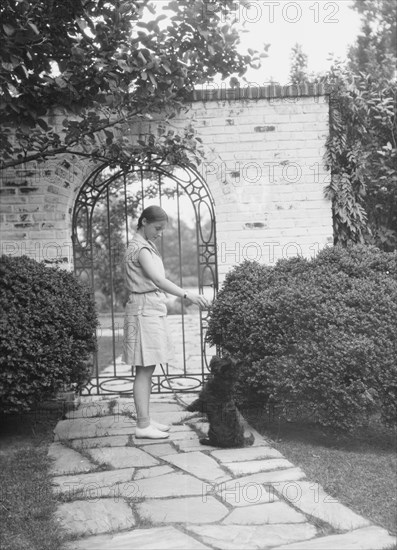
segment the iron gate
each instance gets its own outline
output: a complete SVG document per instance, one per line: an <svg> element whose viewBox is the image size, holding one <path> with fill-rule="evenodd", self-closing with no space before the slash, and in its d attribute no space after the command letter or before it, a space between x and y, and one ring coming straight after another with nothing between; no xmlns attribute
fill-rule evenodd
<svg viewBox="0 0 397 550"><path fill-rule="evenodd" d="M82 394L131 394L133 379L130 366L122 363L121 356L123 333L123 311L127 296L122 273L123 256L134 229L132 222L136 222L142 210L151 204L158 204L166 210L170 218L170 228L166 230L160 246L168 278L184 288L191 288L213 300L217 291L217 264L215 222L213 201L205 184L197 172L188 167L168 165L163 159L150 158L143 161L127 171L103 166L93 172L83 186L76 200L73 215L74 274L82 281L90 285L94 294L101 323L97 333L98 351L93 355L92 378L83 390ZM153 393L168 393L174 390L197 391L207 376L209 359L214 352L207 347L205 336L208 320L208 313L192 306L188 309L180 298L169 302L169 320L176 348L174 362L156 368L153 378Z"/></svg>

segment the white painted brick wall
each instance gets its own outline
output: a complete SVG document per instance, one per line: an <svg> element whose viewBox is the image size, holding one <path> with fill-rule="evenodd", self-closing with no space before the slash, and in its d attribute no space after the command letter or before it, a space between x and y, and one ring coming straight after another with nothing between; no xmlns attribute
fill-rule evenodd
<svg viewBox="0 0 397 550"><path fill-rule="evenodd" d="M271 102L265 100L241 102L238 106L225 102L218 102L218 110L209 109L207 105L193 104L191 117L201 121L196 127L199 136L217 152L217 160L203 167L201 173L207 181L214 197L217 223L218 261L220 283L233 265L249 259L272 265L280 258L300 254L308 258L313 256L323 247L333 242L331 204L324 197L324 186L329 182L329 175L323 164L329 117L327 98L300 97L295 103ZM221 191L213 192L217 183ZM267 126L262 133L259 126ZM232 172L239 172L238 176L233 176ZM246 228L249 223L257 225Z"/></svg>
<svg viewBox="0 0 397 550"><path fill-rule="evenodd" d="M320 249L333 241L332 228L331 203L324 198L324 186L329 182L329 175L323 164L329 117L327 96L309 97L298 98L191 102L187 113L173 121L176 129L183 129L187 123L192 123L203 141L206 157L198 169L214 200L217 229L219 275L221 283L231 267L247 258L271 265L280 258L300 254L310 258ZM39 165L35 163L0 173L0 209L1 253L17 255L26 254L37 259L65 258L65 267L72 267L71 225L74 202L81 187L93 168L86 160L68 157L55 159ZM132 140L147 131L147 124L127 128ZM59 111L54 120L61 124L65 114ZM151 122L151 129L155 128L156 123Z"/></svg>

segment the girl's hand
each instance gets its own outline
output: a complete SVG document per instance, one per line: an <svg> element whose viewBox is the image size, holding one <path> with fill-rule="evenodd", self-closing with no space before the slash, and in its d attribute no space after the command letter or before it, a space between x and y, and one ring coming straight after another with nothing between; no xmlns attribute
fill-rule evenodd
<svg viewBox="0 0 397 550"><path fill-rule="evenodd" d="M186 299L190 301L194 304L199 306L201 308L206 309L210 306L208 301L203 295L187 292L186 295Z"/></svg>

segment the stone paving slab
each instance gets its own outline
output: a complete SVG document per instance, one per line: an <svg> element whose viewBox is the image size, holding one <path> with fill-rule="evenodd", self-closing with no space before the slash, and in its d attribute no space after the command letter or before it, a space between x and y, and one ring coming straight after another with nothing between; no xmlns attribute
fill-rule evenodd
<svg viewBox="0 0 397 550"><path fill-rule="evenodd" d="M142 468L137 470L134 476L134 480L144 479L148 478L155 477L174 472L174 471L171 467L166 465L158 466L147 468Z"/></svg>
<svg viewBox="0 0 397 550"><path fill-rule="evenodd" d="M164 439L159 440L155 439L135 438L133 435L132 440L132 444L135 446L140 448L159 444L159 441L166 442L170 441L169 437Z"/></svg>
<svg viewBox="0 0 397 550"><path fill-rule="evenodd" d="M260 550L266 548L276 547L286 543L307 540L315 537L317 533L316 528L308 523L301 524L288 524L255 526L237 525L214 525L210 524L197 526L191 525L186 525L187 531L198 535L203 542L220 550L242 550L240 549Z"/></svg>
<svg viewBox="0 0 397 550"><path fill-rule="evenodd" d="M132 447L117 448L107 447L101 447L103 448L91 449L87 451L94 460L102 464L109 464L112 468L119 469L133 467L137 468L154 466L159 464L158 460L157 460L143 450Z"/></svg>
<svg viewBox="0 0 397 550"><path fill-rule="evenodd" d="M194 477L184 473L172 473L161 476L160 480L157 478L150 478L135 481L137 488L137 496L141 498L163 498L170 497L193 496L202 495L203 489L203 482ZM123 495L122 490L120 495Z"/></svg>
<svg viewBox="0 0 397 550"><path fill-rule="evenodd" d="M199 439L198 437L195 439L187 440L175 441L175 445L177 446L179 450L189 452L198 450L199 451L204 451L215 450L219 448L212 446L202 445L199 443Z"/></svg>
<svg viewBox="0 0 397 550"><path fill-rule="evenodd" d="M130 437L129 435L116 435L114 436L104 436L91 438L76 439L69 441L73 448L78 449L84 449L104 447L124 447L129 443Z"/></svg>
<svg viewBox="0 0 397 550"><path fill-rule="evenodd" d="M230 479L230 475L222 469L214 459L200 452L189 452L191 453L177 454L161 457L168 462L189 473L205 481L208 481L214 483L219 483Z"/></svg>
<svg viewBox="0 0 397 550"><path fill-rule="evenodd" d="M223 519L228 513L228 509L215 498L209 497L204 503L202 497L187 497L185 498L179 498L155 500L149 499L136 505L136 509L140 518L144 520L149 520L155 524L170 523L214 523Z"/></svg>
<svg viewBox="0 0 397 550"><path fill-rule="evenodd" d="M91 462L85 457L76 451L65 446L60 443L52 443L49 447L48 454L49 458L53 460L53 461L49 469L50 474L54 476L66 474L70 474L88 472L97 468L97 466Z"/></svg>
<svg viewBox="0 0 397 550"><path fill-rule="evenodd" d="M275 470L285 468L293 468L294 466L292 463L284 458L274 459L268 459L251 461L231 463L223 463L234 475L242 475L260 472Z"/></svg>
<svg viewBox="0 0 397 550"><path fill-rule="evenodd" d="M78 396L75 401L76 407L77 407L83 404L102 401L107 401L109 400L109 396L103 395L84 395L82 396Z"/></svg>
<svg viewBox="0 0 397 550"><path fill-rule="evenodd" d="M206 490L205 495L216 494L220 498L222 502L226 502L229 506L236 507L243 507L266 503L273 503L280 500L273 490L269 491L263 484L256 483L241 485L237 482L232 488L230 482L227 489L225 483L221 483L220 485L206 485L205 490Z"/></svg>
<svg viewBox="0 0 397 550"><path fill-rule="evenodd" d="M306 522L306 517L292 508L285 503L280 501L278 502L252 505L248 507L241 507L234 510L222 522L222 524L263 525L263 524L302 523Z"/></svg>
<svg viewBox="0 0 397 550"><path fill-rule="evenodd" d="M91 501L81 500L70 503L64 503L59 506L55 514L61 525L68 532L79 535L89 535L103 533L131 528L135 525L135 519L133 515L132 510L128 504L122 501L117 501L113 499L101 499L96 501Z"/></svg>
<svg viewBox="0 0 397 550"><path fill-rule="evenodd" d="M178 453L178 451L172 444L166 443L162 443L164 444L156 444L140 447L145 450L145 452L149 453L154 456L161 457L165 455L169 455Z"/></svg>
<svg viewBox="0 0 397 550"><path fill-rule="evenodd" d="M177 412L184 412L185 415L187 413L186 412L183 406L175 402L170 403L166 403L159 401L161 402L151 402L150 407L150 412L151 416L155 417L155 415L160 413Z"/></svg>
<svg viewBox="0 0 397 550"><path fill-rule="evenodd" d="M351 530L369 525L369 521L343 505L326 493L320 485L316 483L305 481L294 481L294 483L271 483L276 491L285 499L289 500L294 506L308 515L318 518L339 530Z"/></svg>
<svg viewBox="0 0 397 550"><path fill-rule="evenodd" d="M179 432L190 433L194 432L194 431L189 425L183 424L181 425L172 425L172 428L171 433L175 433Z"/></svg>
<svg viewBox="0 0 397 550"><path fill-rule="evenodd" d="M77 407L77 408L67 412L65 415L67 419L87 418L94 417L98 417L105 416L109 415L109 401L91 401L93 402L83 403Z"/></svg>
<svg viewBox="0 0 397 550"><path fill-rule="evenodd" d="M297 467L280 470L276 470L268 472L262 472L242 477L237 478L225 484L225 489L234 489L238 486L244 486L253 484L266 485L273 484L285 481L291 482L303 479L305 476L304 471Z"/></svg>
<svg viewBox="0 0 397 550"><path fill-rule="evenodd" d="M155 419L158 419L161 423L166 424L175 424L184 423L185 419L191 414L189 412L182 410L178 411L174 411L165 411L160 414L162 415L153 415Z"/></svg>
<svg viewBox="0 0 397 550"><path fill-rule="evenodd" d="M95 495L99 491L100 496L107 496L116 485L132 481L135 472L135 468L126 468L119 470L100 471L92 473L64 476L57 476L52 479L52 483L55 493L65 495L70 498L82 491L84 495L89 498L93 498L93 491Z"/></svg>
<svg viewBox="0 0 397 550"><path fill-rule="evenodd" d="M348 533L321 537L313 539L304 543L295 543L278 547L277 550L385 550L397 544L397 538L389 535L387 531L380 527L374 525L352 531Z"/></svg>
<svg viewBox="0 0 397 550"><path fill-rule="evenodd" d="M86 539L69 543L64 550L130 550L134 549L139 550L205 550L211 548L171 526L143 529L137 529L133 531L109 535L103 535L90 537Z"/></svg>
<svg viewBox="0 0 397 550"><path fill-rule="evenodd" d="M267 446L262 447L249 447L238 449L226 449L211 451L210 455L223 463L242 462L252 460L275 458L283 458L283 455L279 451Z"/></svg>
<svg viewBox="0 0 397 550"><path fill-rule="evenodd" d="M94 403L98 406L108 407L108 414L126 414L135 413L135 407L133 397L121 397L117 394L113 396L99 396L102 398L93 400L88 396L82 396L78 404L77 409L78 410L85 407L88 407Z"/></svg>
<svg viewBox="0 0 397 550"><path fill-rule="evenodd" d="M124 435L133 434L135 430L135 422L127 417L115 415L109 415L111 416L72 419L59 421L54 431L55 437L55 441L60 440L69 440L110 435Z"/></svg>
<svg viewBox="0 0 397 550"><path fill-rule="evenodd" d="M171 394L154 394L154 392L151 396L150 401L150 406L151 406L156 403L167 403L171 405L171 406L175 405L176 401L174 396L171 392Z"/></svg>
<svg viewBox="0 0 397 550"><path fill-rule="evenodd" d="M198 443L199 438L198 437L196 433L192 430L188 428L188 429L181 431L171 431L169 436L169 440L177 442L178 441L194 440Z"/></svg>

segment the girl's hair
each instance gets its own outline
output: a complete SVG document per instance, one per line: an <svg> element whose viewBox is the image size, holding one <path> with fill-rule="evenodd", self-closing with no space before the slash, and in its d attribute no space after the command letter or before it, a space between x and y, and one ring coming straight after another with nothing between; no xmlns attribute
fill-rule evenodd
<svg viewBox="0 0 397 550"><path fill-rule="evenodd" d="M138 220L137 229L140 229L142 226L142 221L145 217L148 223L151 223L163 221L168 221L168 215L161 207L153 205L148 207L144 209L140 216Z"/></svg>

